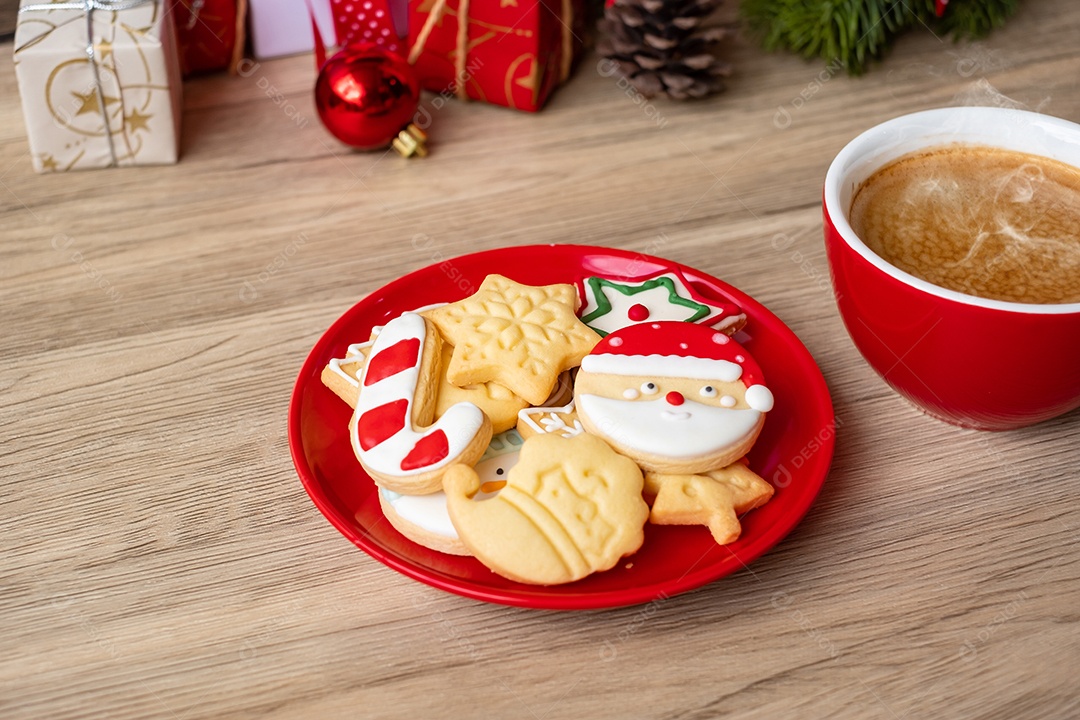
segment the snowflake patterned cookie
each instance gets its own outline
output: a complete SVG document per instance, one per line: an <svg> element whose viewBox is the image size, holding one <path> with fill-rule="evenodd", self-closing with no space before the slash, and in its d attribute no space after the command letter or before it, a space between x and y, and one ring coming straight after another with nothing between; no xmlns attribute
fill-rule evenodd
<svg viewBox="0 0 1080 720"><path fill-rule="evenodd" d="M516 426L519 411L528 406L527 402L497 382L478 383L462 387L453 384L446 378L446 369L449 365L453 354L453 347L444 343L442 353L442 370L435 410L435 418L439 417L454 405L460 402L470 402L476 405L491 419L494 434L501 433Z"/></svg>
<svg viewBox="0 0 1080 720"><path fill-rule="evenodd" d="M468 298L424 313L455 348L446 374L450 382L458 386L494 381L503 385L533 405L541 405L549 398L561 373L577 365L599 340L599 336L579 321L575 314L577 296L573 285L557 284L536 287L524 285L495 274L487 276L476 293Z"/></svg>

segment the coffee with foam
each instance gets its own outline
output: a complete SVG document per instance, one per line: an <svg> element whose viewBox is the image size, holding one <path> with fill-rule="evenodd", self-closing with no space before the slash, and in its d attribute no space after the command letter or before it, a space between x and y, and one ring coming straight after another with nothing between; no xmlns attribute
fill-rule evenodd
<svg viewBox="0 0 1080 720"><path fill-rule="evenodd" d="M1039 304L1080 303L1080 169L1048 158L991 147L956 144L905 155L878 170L857 188L849 214L854 233L875 253L899 269L946 289L990 299Z"/></svg>

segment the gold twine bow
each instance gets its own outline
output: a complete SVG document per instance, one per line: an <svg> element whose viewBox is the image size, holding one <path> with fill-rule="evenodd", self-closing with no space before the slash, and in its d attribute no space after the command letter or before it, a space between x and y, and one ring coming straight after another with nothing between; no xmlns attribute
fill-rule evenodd
<svg viewBox="0 0 1080 720"><path fill-rule="evenodd" d="M81 0L76 2L37 4L31 4L20 7L19 13L59 10L80 10L84 12L87 24L87 45L85 50L93 75L98 104L102 114L110 156L110 167L117 166L117 157L99 70L93 42L93 11L98 10L117 12L134 8L156 0Z"/></svg>
<svg viewBox="0 0 1080 720"><path fill-rule="evenodd" d="M465 85L470 0L460 0L458 7L458 22L455 59L455 94L460 100L469 100ZM573 59L572 32L571 28L573 21L573 7L572 0L562 0L561 7L562 15L559 19L562 26L562 41L560 71L560 82L568 79ZM410 52L408 58L409 64L415 64L422 53L435 24L441 19L448 5L448 0L437 0L424 23Z"/></svg>

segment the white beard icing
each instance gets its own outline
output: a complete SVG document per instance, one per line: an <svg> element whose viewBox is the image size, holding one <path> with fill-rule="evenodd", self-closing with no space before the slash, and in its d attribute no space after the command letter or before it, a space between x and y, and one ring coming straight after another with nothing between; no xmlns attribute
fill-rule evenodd
<svg viewBox="0 0 1080 720"><path fill-rule="evenodd" d="M578 400L578 410L589 418L600 433L621 445L646 454L679 459L707 456L732 446L752 432L762 416L761 412L751 409L732 409L707 405L688 399L680 406L671 406L664 398L648 401L630 401L593 395L581 395Z"/></svg>

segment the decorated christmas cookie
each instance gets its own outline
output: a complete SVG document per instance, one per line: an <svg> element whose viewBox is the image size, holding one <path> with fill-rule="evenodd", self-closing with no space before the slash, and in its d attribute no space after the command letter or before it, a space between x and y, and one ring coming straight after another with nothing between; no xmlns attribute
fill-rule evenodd
<svg viewBox="0 0 1080 720"><path fill-rule="evenodd" d="M673 321L689 322L712 326L731 335L745 324L745 316L736 305L709 299L696 292L679 271L671 270L630 280L592 276L578 282L582 305L579 315L584 323L603 336L627 326L646 322Z"/></svg>
<svg viewBox="0 0 1080 720"><path fill-rule="evenodd" d="M481 479L473 469L463 465L453 465L443 478L450 517L462 541L483 564L501 575L520 582L547 585L570 582L614 566L622 556L635 552L641 546L648 508L642 498L643 476L633 461L614 452L603 440L583 433L567 439L544 433L528 439L522 445L518 462L509 472L507 485L493 498L478 501L476 497L482 488Z"/></svg>
<svg viewBox="0 0 1080 720"><path fill-rule="evenodd" d="M321 375L321 382L354 409L359 391L359 376L367 359L367 355L372 345L372 340L364 343L355 343L348 346L344 357L331 359L323 369Z"/></svg>
<svg viewBox="0 0 1080 720"><path fill-rule="evenodd" d="M572 285L559 284L537 287L523 285L498 275L488 275L476 293L468 298L424 313L455 348L446 372L448 380L458 387L492 381L498 382L533 405L541 405L550 397L560 374L577 365L600 338L576 318L577 294Z"/></svg>
<svg viewBox="0 0 1080 720"><path fill-rule="evenodd" d="M464 402L452 406L432 424L440 370L441 338L429 321L414 313L405 313L387 324L375 338L359 381L359 395L349 427L353 450L365 469L380 486L399 493L415 495L433 493L440 489L443 471L453 463L473 464L480 458L492 437L491 422L475 404Z"/></svg>
<svg viewBox="0 0 1080 720"><path fill-rule="evenodd" d="M380 506L384 516L395 529L410 540L424 547L451 555L467 556L471 554L459 540L447 513L446 498L442 492L424 495L404 495L381 487L378 492Z"/></svg>
<svg viewBox="0 0 1080 720"><path fill-rule="evenodd" d="M763 383L761 371L745 349L722 332L706 326L680 322L657 322L629 326L608 335L583 361L575 381L575 402L578 417L587 432L597 435L648 471L676 474L698 474L727 466L747 453L762 429L766 413L773 407L773 395Z"/></svg>
<svg viewBox="0 0 1080 720"><path fill-rule="evenodd" d="M404 495L380 487L379 500L384 514L393 527L414 542L428 548L454 555L472 555L467 547L461 542L449 516L445 494L441 492L425 495ZM480 489L474 499L483 500L496 495L506 483L508 471L518 462L518 454L523 441L515 429L492 436L491 442L474 469L480 480Z"/></svg>
<svg viewBox="0 0 1080 720"><path fill-rule="evenodd" d="M538 434L552 433L565 438L572 437L584 431L574 409L573 401L561 407L547 407L527 408L519 411L517 428L522 437L526 439Z"/></svg>
<svg viewBox="0 0 1080 720"><path fill-rule="evenodd" d="M323 369L320 378L323 384L330 389L351 407L355 409L359 388L359 377L362 372L375 337L381 332L384 326L378 325L371 330L371 339L365 342L349 344L343 357L331 359ZM438 303L423 306L411 312L419 313L439 307L446 303Z"/></svg>

